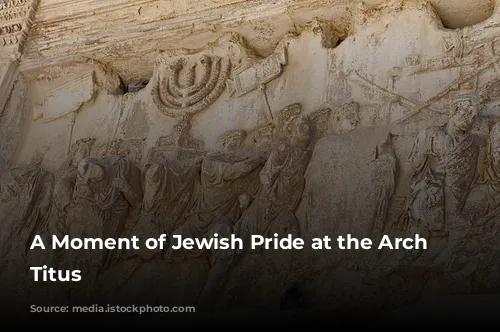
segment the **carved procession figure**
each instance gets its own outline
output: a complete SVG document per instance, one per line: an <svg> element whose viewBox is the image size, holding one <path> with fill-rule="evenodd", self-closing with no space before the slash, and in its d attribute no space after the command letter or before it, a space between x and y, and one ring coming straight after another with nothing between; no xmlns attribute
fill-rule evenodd
<svg viewBox="0 0 500 332"><path fill-rule="evenodd" d="M99 159L87 158L78 164L78 170L77 179L73 196L73 203L68 214L70 219L70 237L83 237L118 238L123 231L130 209L140 204L142 197L142 191L140 183L140 171L134 168L126 158L110 156ZM111 251L75 251L72 263L78 266L81 264L89 270L89 276L95 276L110 264L113 258Z"/></svg>
<svg viewBox="0 0 500 332"><path fill-rule="evenodd" d="M196 203L200 188L200 173L202 157L182 160L167 160L157 163L147 164L145 168L144 185L144 196L140 218L136 228L136 233L142 238L157 237L163 234L171 235L173 231L182 226L188 212L192 211ZM141 256L146 259L150 259L155 253L155 250L148 250Z"/></svg>
<svg viewBox="0 0 500 332"><path fill-rule="evenodd" d="M489 226L495 226L497 217L500 213L500 122L498 122L490 128L485 157L480 159L480 164L481 168L465 204L463 214L470 225L478 229L492 231L493 229Z"/></svg>
<svg viewBox="0 0 500 332"><path fill-rule="evenodd" d="M478 136L470 133L471 127L478 113L478 106L474 103L473 96L463 96L456 101L456 108L449 121L445 127L430 127L422 131L418 136L408 159L409 172L413 175L410 197L407 206L407 212L411 223L420 225L435 235L439 234L443 235L450 231L453 226L461 227L463 225L446 225L448 221L453 223L452 215L458 216L463 208L471 185L475 177L480 149L482 144Z"/></svg>
<svg viewBox="0 0 500 332"><path fill-rule="evenodd" d="M500 248L499 242L500 236L498 232L500 223L500 122L498 122L490 129L485 157L480 159L481 170L478 175L469 195L463 211L463 217L468 223L469 229L453 247L446 263L446 269L460 278L473 278L485 287L492 287L498 274L499 267L497 253Z"/></svg>
<svg viewBox="0 0 500 332"><path fill-rule="evenodd" d="M32 264L37 264L37 250L29 250L36 235L41 235L44 240L48 237L48 226L50 207L54 183L54 176L43 168L39 162L33 161L7 171L0 180L0 223L6 227L0 240L2 260L0 271L5 290L10 290L14 288L16 283L24 277L28 268Z"/></svg>
<svg viewBox="0 0 500 332"><path fill-rule="evenodd" d="M305 183L304 174L309 162L310 154L308 148L311 141L311 125L304 119L299 119L295 124L295 129L289 141L280 143L272 152L260 174L260 181L261 187L257 196L235 226L235 233L248 242L250 235L265 235L270 229L282 234L287 234L291 231L294 236L299 236L297 222L294 212L300 201Z"/></svg>
<svg viewBox="0 0 500 332"><path fill-rule="evenodd" d="M69 233L68 216L67 218L68 207L70 206L77 178L77 168L79 163L86 158L90 157L92 147L96 140L92 138L83 138L74 143L70 152L70 155L64 164L60 168L57 173L54 189L53 202L53 213L51 223L51 230L53 234L62 235L68 235Z"/></svg>
<svg viewBox="0 0 500 332"><path fill-rule="evenodd" d="M290 234L296 237L300 236L300 229L294 212L300 202L305 184L304 174L309 162L310 156L309 146L311 142L312 134L311 125L307 119L299 117L301 109L298 103L284 109L280 112L278 133L288 134L292 137L284 140L280 135L277 143L259 174L259 180L260 188L254 200L245 202L240 200L241 206L248 206L243 212L241 217L234 226L229 218L217 224L213 232L224 238L228 238L234 229L236 236L244 240L243 250L232 251L228 250L213 251L212 267L198 301L198 306L209 309L223 290L228 280L231 270L240 260L250 246L249 240L251 235L267 235L272 236L275 232L281 235Z"/></svg>
<svg viewBox="0 0 500 332"><path fill-rule="evenodd" d="M370 230L374 237L380 236L385 231L389 206L392 198L395 192L395 184L397 173L397 159L394 151L391 132L389 133L385 141L378 145L377 145L374 158L369 165L372 174L373 184L375 191L377 205L372 226Z"/></svg>
<svg viewBox="0 0 500 332"><path fill-rule="evenodd" d="M250 149L246 149L241 146L245 138L246 132L242 130L231 130L222 135L218 142L218 152L205 156L201 164L201 191L193 211L188 217L183 226L174 232L184 237L201 238L207 237L214 226L219 222L229 219L234 223L241 217L243 203L256 195L259 184L258 178L260 170L265 161L261 155ZM189 254L199 258L203 251L192 250ZM172 258L173 253L171 249L167 253L168 260Z"/></svg>

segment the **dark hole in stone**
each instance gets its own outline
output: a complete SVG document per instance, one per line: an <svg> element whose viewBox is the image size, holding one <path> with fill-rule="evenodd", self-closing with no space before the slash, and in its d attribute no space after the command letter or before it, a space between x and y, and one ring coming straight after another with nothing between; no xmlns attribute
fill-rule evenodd
<svg viewBox="0 0 500 332"><path fill-rule="evenodd" d="M132 82L125 85L125 93L132 92L136 92L141 90L146 87L149 82L150 81L134 81L136 82Z"/></svg>

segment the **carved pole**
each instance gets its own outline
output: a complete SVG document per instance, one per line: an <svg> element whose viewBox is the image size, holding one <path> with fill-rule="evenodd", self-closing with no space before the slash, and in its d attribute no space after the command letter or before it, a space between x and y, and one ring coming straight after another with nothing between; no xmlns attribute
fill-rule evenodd
<svg viewBox="0 0 500 332"><path fill-rule="evenodd" d="M499 61L500 57L499 56L495 56L477 69L473 73L469 74L464 77L460 77L455 80L450 84L448 88L447 88L437 95L428 100L425 104L418 108L414 110L408 115L401 119L396 122L401 123L406 121L422 111L423 110L430 107L432 104L445 96L455 87L467 81L475 78L484 71Z"/></svg>
<svg viewBox="0 0 500 332"><path fill-rule="evenodd" d="M73 135L73 131L75 122L76 122L77 112L73 112L68 115L68 116L70 120L69 129L69 133L68 144L66 153L67 157L69 157L71 152L72 139Z"/></svg>
<svg viewBox="0 0 500 332"><path fill-rule="evenodd" d="M269 123L273 123L274 122L274 118L271 110L267 96L266 89L266 84L261 84L259 87L259 89L262 94L266 109L266 116L268 120Z"/></svg>

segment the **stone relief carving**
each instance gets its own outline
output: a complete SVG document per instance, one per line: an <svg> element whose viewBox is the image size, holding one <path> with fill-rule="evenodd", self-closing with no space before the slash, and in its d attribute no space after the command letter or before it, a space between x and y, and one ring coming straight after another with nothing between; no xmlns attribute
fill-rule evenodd
<svg viewBox="0 0 500 332"><path fill-rule="evenodd" d="M38 0L25 0L15 1L11 0L0 3L0 117L4 109L11 91L15 79L17 75L18 63L28 32L31 27L35 12L38 4Z"/></svg>
<svg viewBox="0 0 500 332"><path fill-rule="evenodd" d="M6 229L1 239L1 252L4 258L0 270L3 280L6 284L15 285L21 282L21 290L25 280L21 277L26 266L39 263L38 257L29 250L35 235L48 236L49 228L48 229L50 206L54 181L54 176L48 172L40 165L39 161L34 160L31 162L9 170L2 177L0 181L0 189L1 221Z"/></svg>
<svg viewBox="0 0 500 332"><path fill-rule="evenodd" d="M311 142L312 127L306 120L298 119L295 123L294 131L289 142L280 143L271 153L260 174L260 183L261 187L257 196L236 224L235 234L248 241L251 235L272 235L267 233L271 230L280 230L277 234L287 234L291 229L294 235L298 237L298 223L293 213L297 207L301 197L304 185L304 172L308 165L309 157L308 147ZM278 227L270 227L273 222Z"/></svg>
<svg viewBox="0 0 500 332"><path fill-rule="evenodd" d="M487 138L487 143L484 152L480 158L479 163L480 169L478 169L477 175L471 187L471 190L463 209L463 214L469 225L481 230L494 231L496 227L496 219L499 214L498 207L498 175L499 131L500 127L497 122L492 127Z"/></svg>
<svg viewBox="0 0 500 332"><path fill-rule="evenodd" d="M4 63L0 63L0 118L3 113L12 89L15 79L17 75L17 68L18 64L17 59L9 59Z"/></svg>
<svg viewBox="0 0 500 332"><path fill-rule="evenodd" d="M368 96L387 97L387 103L398 102L408 111L397 120L366 128L363 104L353 95L338 97L339 102L309 103L305 110L302 103L284 104L279 100L272 105L289 105L273 113L266 95L266 84L280 79L285 67L292 70L299 66L285 41L267 58L258 57L235 33L198 53L187 50L163 54L156 60L153 77L145 87L152 90L129 95L135 102L146 95L162 113L177 120L171 134L152 138L156 145L145 152L146 138L114 137L95 148L95 138L80 139L71 145L65 164L52 174L36 163L7 171L0 183L0 217L21 240L1 239L9 264L17 264L38 258L26 256L26 246L33 234L42 232L80 237L115 237L134 234L141 238L178 235L197 238L228 237L233 233L247 241L249 235L284 236L334 235L355 232L376 238L383 234L420 233L434 239L435 248L427 252L376 254L369 257L334 253L325 259L329 265L364 274L368 283L384 283L383 289L408 268L431 267L458 278L472 275L480 285L493 285L495 281L499 206L500 123L490 123L484 138L473 125L484 119L484 103L498 97L498 86L482 77L489 70L495 71L498 59L480 51L464 52L464 41L455 33L444 37L444 57L427 60L421 53L409 52L400 60L408 66L389 69L390 83L385 87L354 70L327 78L332 81L344 78L362 84ZM120 289L140 276L141 269L155 269L165 275L164 284L196 274L196 286L192 287L193 298L203 307L211 307L225 292L230 281L241 277L250 261L270 274L283 275L289 260L273 261L272 254L264 252L215 250L203 251L144 250L139 252L54 252L53 263L62 268L79 267L92 279L80 289L71 287L71 298L76 300L95 289L94 298L98 298L107 282ZM265 99L268 124L255 127L243 120L219 137L215 151L208 150L205 140L190 136L192 116L216 104L228 87L236 96L233 100L256 97L250 92L261 90ZM42 116L46 122L76 111L93 97L97 83L93 73L77 80L68 88L53 90L35 117ZM397 90L398 80L434 71L460 68L458 78L447 81L431 98L414 99ZM338 39L327 40L321 35L321 43L333 60ZM431 110L424 124L408 120L424 109ZM444 116L449 120L444 126L432 117ZM453 106L450 113L443 110L448 98ZM454 98L452 92L465 90L470 93ZM14 216L7 215L13 206L20 207ZM291 273L294 282L299 279L300 270ZM25 257L11 257L13 251L22 253ZM463 262L465 253L475 262ZM319 24L314 32L329 28ZM294 77L286 77L278 83L283 84ZM307 261L302 270L312 267ZM113 279L121 268L119 279ZM61 107L63 99L70 102Z"/></svg>
<svg viewBox="0 0 500 332"><path fill-rule="evenodd" d="M457 100L456 110L445 128L435 127L430 127L421 132L418 136L408 160L408 164L414 177L412 185L412 193L408 202L408 212L411 223L421 224L424 228L432 232L441 232L455 225L446 225L445 216L459 214L462 210L476 172L477 161L480 149L480 144L477 137L469 133L472 124L478 113L478 106L474 103L473 96L465 96Z"/></svg>
<svg viewBox="0 0 500 332"><path fill-rule="evenodd" d="M247 62L244 66L240 66L237 70L234 71L233 78L237 93L239 97L251 91L258 89L259 86L267 84L279 76L282 72L283 66L287 65L287 49L284 47L278 49L275 53L262 60L258 61Z"/></svg>
<svg viewBox="0 0 500 332"><path fill-rule="evenodd" d="M97 156L101 157L112 156L117 156L121 157L126 158L133 164L137 167L138 166L142 165L143 157L144 143L144 139L116 139L101 145L98 150Z"/></svg>
<svg viewBox="0 0 500 332"><path fill-rule="evenodd" d="M68 208L69 235L74 236L100 237L107 238L117 238L125 231L127 219L131 208L136 207L142 200L142 190L140 184L140 172L125 158L114 156L110 156L99 159L87 158L79 162L77 168L77 175L71 204ZM111 251L105 251L97 253L90 251L72 251L67 263L78 267L93 276L97 276L110 266L115 257Z"/></svg>
<svg viewBox="0 0 500 332"><path fill-rule="evenodd" d="M286 40L278 45L275 52L266 58L258 57L239 34L229 33L218 40L215 47L209 52L198 54L163 54L159 56L155 64L155 71L150 82L152 98L154 103L162 113L176 119L183 130L174 132L174 134L186 136L189 130L191 118L214 103L229 86L230 94L236 93L240 97L258 88L262 93L266 107L266 116L271 124L273 117L265 91L265 85L280 76L284 66L288 63L287 56Z"/></svg>
<svg viewBox="0 0 500 332"><path fill-rule="evenodd" d="M242 254L250 252L249 239L250 235L259 235L272 236L276 233L283 236L290 234L295 237L301 236L299 222L294 213L301 199L305 182L304 173L308 165L314 129L313 124L307 117L303 117L300 104L292 104L278 112L280 129L276 131L289 134L285 140L283 136L273 136L274 147L270 153L265 155L265 164L259 168L258 190L251 192L247 191L238 197L238 202L241 212L238 219L226 213L213 228L211 234L217 233L224 237L228 238L230 234L235 234L244 241L244 251L214 251L212 267L197 304L204 308L209 308L219 296L227 282L231 269L240 262Z"/></svg>
<svg viewBox="0 0 500 332"><path fill-rule="evenodd" d="M191 128L190 119L185 117L179 120L173 127L173 132L171 135L159 137L155 146L148 152L146 163L165 160L166 159L176 159L180 160L192 158L200 156L204 153L204 142L190 136L189 132Z"/></svg>
<svg viewBox="0 0 500 332"><path fill-rule="evenodd" d="M90 157L92 148L95 142L95 139L89 138L80 139L71 146L70 154L65 162L59 170L55 183L53 199L53 210L56 214L53 218L53 225L52 230L56 234L69 235L69 228L67 214L67 210L71 203L71 199L75 188L77 177L77 168L79 163L85 159Z"/></svg>
<svg viewBox="0 0 500 332"><path fill-rule="evenodd" d="M43 118L44 123L56 120L73 112L77 112L83 104L92 100L96 93L94 85L94 73L89 73L76 79L71 81L56 89L48 93L44 99L42 105L35 105L33 112L34 119Z"/></svg>
<svg viewBox="0 0 500 332"><path fill-rule="evenodd" d="M396 181L398 174L397 158L393 147L392 136L389 132L387 139L376 147L373 160L370 164L371 171L373 172L372 177L374 181L373 185L377 196L378 205L374 214L374 220L372 232L376 237L382 234L385 230L387 225L387 221L390 203L392 198L395 193L396 185Z"/></svg>
<svg viewBox="0 0 500 332"><path fill-rule="evenodd" d="M231 68L231 63L229 59L206 55L202 55L199 59L191 63L186 58L170 59L159 58L157 63L158 73L154 77L152 93L153 100L160 111L167 115L172 117L185 116L191 116L199 112L212 104L216 99L220 97L226 86L226 79L228 78ZM197 75L197 68L201 68L201 75L196 81ZM185 72L181 75L183 68Z"/></svg>
<svg viewBox="0 0 500 332"><path fill-rule="evenodd" d="M31 26L34 15L38 4L38 0L21 0L17 1L12 0L6 1L0 4L0 24L3 24L0 28L0 34L3 47L10 47L15 46L20 47L14 51L20 51L23 43Z"/></svg>
<svg viewBox="0 0 500 332"><path fill-rule="evenodd" d="M174 232L187 237L200 238L207 237L215 224L222 220L229 219L234 223L241 215L243 207L241 201L254 196L258 188L256 187L259 168L261 168L265 161L262 155L241 146L247 133L243 130L232 130L222 135L219 139L217 151L204 157L201 166L200 174L201 180L201 189L193 212L182 226ZM204 253L196 250L188 254L196 257ZM171 257L174 253L170 251L166 254Z"/></svg>

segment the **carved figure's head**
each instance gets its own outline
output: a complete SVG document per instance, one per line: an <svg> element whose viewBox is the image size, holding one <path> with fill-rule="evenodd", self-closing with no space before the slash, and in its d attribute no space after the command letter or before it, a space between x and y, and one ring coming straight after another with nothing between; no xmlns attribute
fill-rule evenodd
<svg viewBox="0 0 500 332"><path fill-rule="evenodd" d="M493 163L498 164L500 163L500 122L498 122L491 128L489 136L490 141L491 155Z"/></svg>
<svg viewBox="0 0 500 332"><path fill-rule="evenodd" d="M312 129L310 123L304 117L297 122L293 135L292 140L292 144L299 147L303 149L307 148L311 142L312 136Z"/></svg>
<svg viewBox="0 0 500 332"><path fill-rule="evenodd" d="M342 107L339 111L339 119L341 127L344 131L352 131L357 127L360 120L359 117L359 104L356 102L350 102Z"/></svg>
<svg viewBox="0 0 500 332"><path fill-rule="evenodd" d="M245 192L246 193L241 194L238 198L240 209L243 211L247 209L251 203L252 202L252 198L251 195Z"/></svg>
<svg viewBox="0 0 500 332"><path fill-rule="evenodd" d="M242 145L247 133L243 130L230 130L219 137L217 144L217 149L222 152L226 153L233 152L241 148Z"/></svg>
<svg viewBox="0 0 500 332"><path fill-rule="evenodd" d="M79 163L90 156L91 150L95 141L95 139L91 138L82 138L84 139L80 139L75 143L73 144L71 154L71 164L75 167L77 167Z"/></svg>
<svg viewBox="0 0 500 332"><path fill-rule="evenodd" d="M105 171L103 167L99 165L96 159L92 158L88 158L81 161L78 165L78 175L83 179L85 183L89 182L93 183L98 182L104 180L105 176Z"/></svg>
<svg viewBox="0 0 500 332"><path fill-rule="evenodd" d="M299 118L302 113L302 107L299 103L295 103L287 106L284 108L278 111L277 116L277 122L279 129L283 131L283 134L288 135L293 134L294 128Z"/></svg>
<svg viewBox="0 0 500 332"><path fill-rule="evenodd" d="M455 100L455 111L452 115L450 119L450 125L454 128L463 131L471 130L470 129L478 113L479 109L475 100L473 96L469 95L463 95Z"/></svg>

